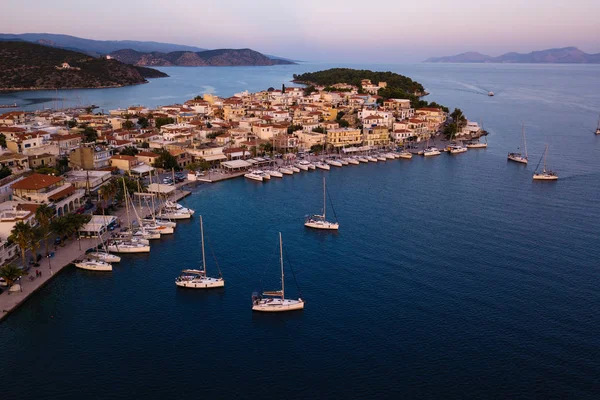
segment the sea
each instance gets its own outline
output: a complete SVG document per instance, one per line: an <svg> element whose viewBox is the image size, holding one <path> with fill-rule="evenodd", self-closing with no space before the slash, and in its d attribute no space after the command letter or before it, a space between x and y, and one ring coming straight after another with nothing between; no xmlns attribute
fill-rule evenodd
<svg viewBox="0 0 600 400"><path fill-rule="evenodd" d="M148 255L125 255L110 274L98 274L69 267L0 323L0 377L3 399L256 398L398 399L403 398L549 398L598 399L600 394L600 138L594 134L600 111L600 65L402 64L397 65L304 63L297 65L267 67L161 68L171 76L143 85L112 89L25 92L0 95L0 104L16 102L28 110L57 105L94 104L105 110L137 104L154 105L178 103L207 92L223 96L291 84L292 74L338 66L398 72L421 82L430 94L426 99L459 109L488 130L488 148L457 155L373 163L300 173L263 183L240 179L196 186L182 203L197 210L192 220L179 223L174 235L153 243ZM251 292L280 288L278 233L283 237L286 296L307 300L303 312L264 315L251 312ZM204 219L208 275L216 276L220 269L227 284L223 290L197 291L177 288L173 282L182 269L198 267L201 263L199 215ZM327 212L341 223L339 232L312 231L303 226L304 215L321 212L323 176L331 199ZM558 182L532 182L532 174L548 144L547 166L560 175ZM530 165L507 163L506 154L520 147L522 126L526 134Z"/></svg>

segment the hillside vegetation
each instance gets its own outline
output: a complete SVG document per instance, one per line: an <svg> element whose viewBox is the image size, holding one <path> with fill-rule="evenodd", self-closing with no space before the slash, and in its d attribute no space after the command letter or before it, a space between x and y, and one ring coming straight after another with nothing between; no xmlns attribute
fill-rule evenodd
<svg viewBox="0 0 600 400"><path fill-rule="evenodd" d="M166 75L159 71L148 69L142 69L124 64L116 60L108 60L104 58L94 58L84 54L67 50L20 41L0 41L0 90L50 89L115 87L143 83L147 82L145 76L157 77ZM64 63L68 63L71 69L57 69Z"/></svg>
<svg viewBox="0 0 600 400"><path fill-rule="evenodd" d="M368 79L374 84L378 84L378 82L386 82L388 88L396 89L409 94L421 95L425 94L425 89L421 84L408 77L392 72L376 72L368 70L360 70L345 68L334 68L328 70L299 74L301 75L294 74L294 82L308 84L329 86L338 83L346 83L360 87L361 80Z"/></svg>
<svg viewBox="0 0 600 400"><path fill-rule="evenodd" d="M210 50L198 52L178 51L166 53L156 52L146 53L140 52L130 49L126 49L113 52L110 55L116 59L125 63L140 66L267 66L281 64L293 64L293 62L280 59L272 59L256 51L249 49L226 49Z"/></svg>

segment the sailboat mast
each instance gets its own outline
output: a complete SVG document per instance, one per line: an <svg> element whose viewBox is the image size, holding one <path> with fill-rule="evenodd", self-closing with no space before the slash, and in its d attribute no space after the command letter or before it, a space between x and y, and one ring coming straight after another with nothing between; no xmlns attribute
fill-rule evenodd
<svg viewBox="0 0 600 400"><path fill-rule="evenodd" d="M544 173L546 170L546 160L548 148L548 145L546 145L544 156Z"/></svg>
<svg viewBox="0 0 600 400"><path fill-rule="evenodd" d="M202 216L200 216L200 222L201 234L201 238L202 258L202 264L204 273L206 274L205 252L204 240L203 229L203 223Z"/></svg>
<svg viewBox="0 0 600 400"><path fill-rule="evenodd" d="M524 146L525 154L525 158L528 158L527 151L526 139L524 131L524 122L522 125L522 133Z"/></svg>
<svg viewBox="0 0 600 400"><path fill-rule="evenodd" d="M128 200L128 194L127 189L125 183L125 177L122 177L123 185L124 195L126 210L128 224L130 231L132 231L132 227L130 215L129 211Z"/></svg>
<svg viewBox="0 0 600 400"><path fill-rule="evenodd" d="M323 179L323 185L324 199L323 214L323 218L325 221L326 217L326 180L324 176Z"/></svg>
<svg viewBox="0 0 600 400"><path fill-rule="evenodd" d="M284 292L284 268L283 261L282 242L282 237L281 232L279 232L280 250L280 257L281 275L281 279L282 291L281 289L282 301L285 297Z"/></svg>

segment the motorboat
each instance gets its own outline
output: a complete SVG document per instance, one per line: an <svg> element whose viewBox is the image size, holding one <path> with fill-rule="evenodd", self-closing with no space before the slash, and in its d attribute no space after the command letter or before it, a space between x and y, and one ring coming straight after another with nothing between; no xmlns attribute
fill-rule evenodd
<svg viewBox="0 0 600 400"><path fill-rule="evenodd" d="M308 164L310 163L306 162L306 164L303 164L302 160L301 162L296 163L296 167L303 171L308 171L309 169Z"/></svg>
<svg viewBox="0 0 600 400"><path fill-rule="evenodd" d="M336 222L327 221L326 216L326 200L327 196L326 185L326 181L323 177L323 215L316 214L306 217L304 225L306 227L317 229L328 230L339 230L339 224L336 219Z"/></svg>
<svg viewBox="0 0 600 400"><path fill-rule="evenodd" d="M281 286L281 290L271 291L263 291L261 295L257 292L252 293L252 310L260 312L284 312L304 309L304 300L300 297L297 299L285 299L285 282L283 256L282 241L281 233L279 233L280 251Z"/></svg>
<svg viewBox="0 0 600 400"><path fill-rule="evenodd" d="M448 145L449 152L452 154L458 154L462 153L467 152L468 148L460 144L454 144L449 146Z"/></svg>
<svg viewBox="0 0 600 400"><path fill-rule="evenodd" d="M110 263L97 259L88 258L83 260L75 261L74 264L77 268L94 271L112 271L112 266Z"/></svg>
<svg viewBox="0 0 600 400"><path fill-rule="evenodd" d="M225 282L221 275L220 270L219 271L219 277L217 278L207 276L203 228L203 223L202 216L200 216L201 238L202 260L202 270L194 269L187 269L183 270L180 276L176 279L175 284L180 287L199 289L217 288L224 287Z"/></svg>
<svg viewBox="0 0 600 400"><path fill-rule="evenodd" d="M494 92L490 91L489 93L488 91L488 96L493 97L494 96Z"/></svg>
<svg viewBox="0 0 600 400"><path fill-rule="evenodd" d="M280 172L283 174L289 175L293 175L294 171L292 169L285 166L281 166L283 167L279 167L278 170Z"/></svg>
<svg viewBox="0 0 600 400"><path fill-rule="evenodd" d="M413 155L408 151L404 150L398 153L398 157L401 159L412 159Z"/></svg>
<svg viewBox="0 0 600 400"><path fill-rule="evenodd" d="M439 150L435 147L430 147L432 146L425 148L423 151L423 156L425 157L436 156L441 154Z"/></svg>
<svg viewBox="0 0 600 400"><path fill-rule="evenodd" d="M165 203L165 207L163 208L170 210L175 210L178 212L183 213L187 213L191 215L192 215L196 212L193 209L187 208L178 203L167 200Z"/></svg>
<svg viewBox="0 0 600 400"><path fill-rule="evenodd" d="M330 170L330 165L326 163L322 162L318 162L315 164L316 168L317 168L325 170Z"/></svg>
<svg viewBox="0 0 600 400"><path fill-rule="evenodd" d="M177 224L175 223L177 222L161 219L145 218L140 221L144 224L152 224L156 223L158 227L159 226L163 226L166 227L175 228Z"/></svg>
<svg viewBox="0 0 600 400"><path fill-rule="evenodd" d="M93 252L87 253L87 256L93 258L109 263L117 263L121 261L121 257L118 256L107 252L100 251L97 251Z"/></svg>
<svg viewBox="0 0 600 400"><path fill-rule="evenodd" d="M475 142L468 142L466 145L466 147L470 149L487 148L487 143Z"/></svg>
<svg viewBox="0 0 600 400"><path fill-rule="evenodd" d="M120 240L116 239L108 242L107 246L107 250L113 253L146 253L150 252L150 245L137 242L129 240Z"/></svg>
<svg viewBox="0 0 600 400"><path fill-rule="evenodd" d="M268 169L270 170L263 170L264 173L269 175L271 177L283 178L283 174L282 173L278 171L273 169Z"/></svg>

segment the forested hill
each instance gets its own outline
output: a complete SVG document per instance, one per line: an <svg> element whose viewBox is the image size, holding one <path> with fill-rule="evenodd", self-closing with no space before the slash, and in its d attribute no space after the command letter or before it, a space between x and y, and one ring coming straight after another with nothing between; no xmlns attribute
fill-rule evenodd
<svg viewBox="0 0 600 400"><path fill-rule="evenodd" d="M58 89L71 88L87 88L116 87L137 84L147 82L145 77L158 77L167 75L157 70L149 69L142 69L113 60L102 58L94 58L78 52L21 41L0 41L0 90ZM69 67L62 69L63 63L67 63Z"/></svg>
<svg viewBox="0 0 600 400"><path fill-rule="evenodd" d="M375 85L379 82L386 82L388 88L395 89L409 94L424 95L425 91L424 87L419 83L406 76L391 72L376 72L368 70L360 70L345 68L335 68L327 70L300 74L301 75L294 74L294 82L307 84L328 86L340 83L345 83L360 87L361 80L368 79Z"/></svg>

